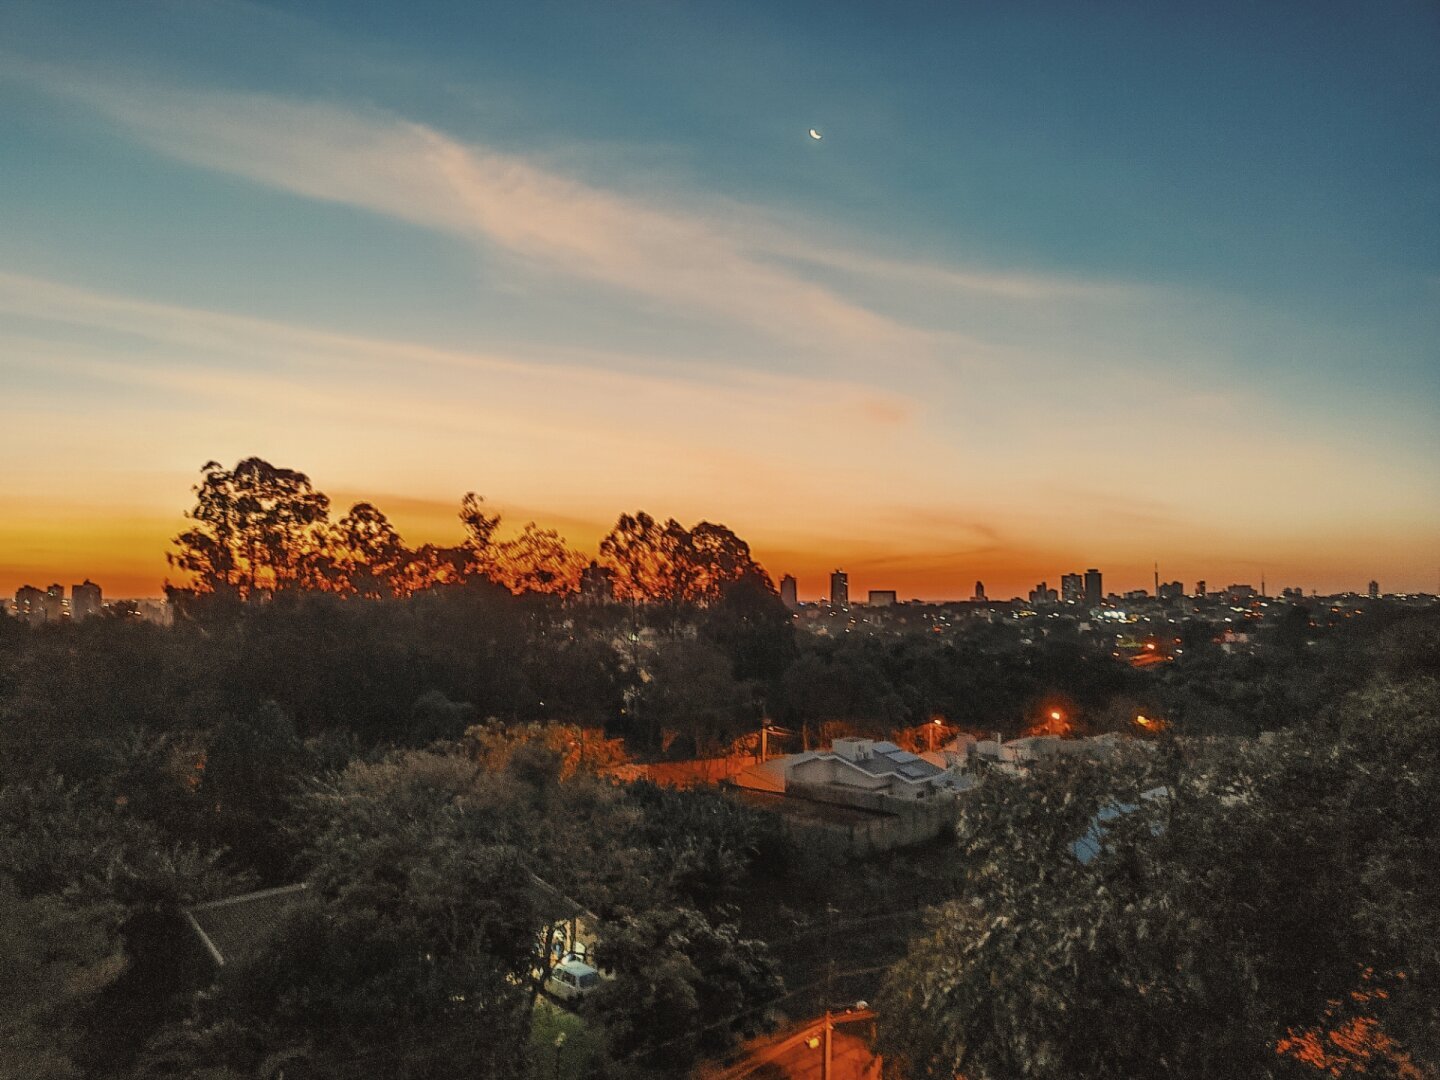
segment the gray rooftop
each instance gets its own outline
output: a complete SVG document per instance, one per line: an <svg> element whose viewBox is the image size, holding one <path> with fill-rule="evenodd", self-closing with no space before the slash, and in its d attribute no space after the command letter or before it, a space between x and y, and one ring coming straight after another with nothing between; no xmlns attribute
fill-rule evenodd
<svg viewBox="0 0 1440 1080"><path fill-rule="evenodd" d="M257 954L283 921L284 917L303 896L307 886L303 883L264 890L192 906L182 910L207 952L218 966L248 959Z"/></svg>

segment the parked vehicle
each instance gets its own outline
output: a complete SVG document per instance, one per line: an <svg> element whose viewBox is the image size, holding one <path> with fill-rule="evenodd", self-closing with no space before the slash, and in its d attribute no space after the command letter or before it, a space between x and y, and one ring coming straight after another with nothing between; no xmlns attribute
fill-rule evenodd
<svg viewBox="0 0 1440 1080"><path fill-rule="evenodd" d="M596 968L571 955L553 968L547 981L547 991L558 999L566 1001L582 999L599 984L600 976Z"/></svg>

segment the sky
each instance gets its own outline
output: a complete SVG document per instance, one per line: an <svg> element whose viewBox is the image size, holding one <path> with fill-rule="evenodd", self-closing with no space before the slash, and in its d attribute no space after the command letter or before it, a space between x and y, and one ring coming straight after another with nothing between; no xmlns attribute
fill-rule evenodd
<svg viewBox="0 0 1440 1080"><path fill-rule="evenodd" d="M1008 596L1094 565L1116 590L1172 579L1339 591L1440 589L1440 11L1432 3L1151 5L1134 3L405 3L0 0L0 590L93 578L112 596L158 595L202 464L256 456L306 473L337 507L373 500L412 544L458 542L460 496L479 491L514 531L533 519L590 552L622 511L729 524L775 576L796 574L802 597L824 596L831 568L848 570L852 596L893 587L904 597Z"/></svg>

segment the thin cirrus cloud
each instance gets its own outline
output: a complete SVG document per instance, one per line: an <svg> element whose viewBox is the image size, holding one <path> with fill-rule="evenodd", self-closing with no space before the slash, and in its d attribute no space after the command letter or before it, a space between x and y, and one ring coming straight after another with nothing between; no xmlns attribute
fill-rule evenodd
<svg viewBox="0 0 1440 1080"><path fill-rule="evenodd" d="M234 175L295 194L361 208L503 252L540 269L610 287L645 301L757 329L793 345L903 346L921 353L931 344L931 334L896 321L767 260L764 248L700 215L656 207L548 170L521 156L455 140L434 128L377 111L365 112L318 102L298 102L261 94L163 90L134 83L101 83L23 64L19 70L51 92L83 102L156 151L189 164Z"/></svg>
<svg viewBox="0 0 1440 1080"><path fill-rule="evenodd" d="M175 159L303 196L369 210L509 256L539 270L617 290L643 304L760 332L787 347L868 352L883 347L891 361L923 365L941 350L952 359L959 347L974 361L987 355L987 345L969 336L895 317L815 277L836 276L856 286L851 292L918 289L1023 305L1069 302L1107 307L1149 294L1138 286L1007 272L989 272L886 257L800 235L763 209L713 197L667 206L586 183L518 155L455 139L432 127L384 113L262 94L173 89L122 80L104 82L20 60L10 73L98 111L150 148Z"/></svg>
<svg viewBox="0 0 1440 1080"><path fill-rule="evenodd" d="M586 471L611 478L597 489L613 501L639 476L653 492L693 490L714 472L763 477L765 460L788 460L796 471L845 467L860 477L876 470L876 444L907 439L919 406L903 395L840 380L686 366L682 373L623 371L604 363L536 363L493 354L442 349L415 343L366 338L123 296L15 274L0 273L0 311L14 316L0 340L7 353L51 381L64 368L80 387L103 383L142 390L150 407L189 417L207 409L220 421L241 419L256 438L273 438L275 430L308 455L329 456L337 443L351 453L358 438L416 450L422 459L467 460L440 450L498 444L502 466L486 470L517 493L544 486L582 462ZM720 456L705 447L737 429L746 432L745 449L730 447ZM461 465L446 480L457 491L478 482ZM851 437L831 446L825 430L839 420ZM795 399L812 404L814 421L788 414Z"/></svg>

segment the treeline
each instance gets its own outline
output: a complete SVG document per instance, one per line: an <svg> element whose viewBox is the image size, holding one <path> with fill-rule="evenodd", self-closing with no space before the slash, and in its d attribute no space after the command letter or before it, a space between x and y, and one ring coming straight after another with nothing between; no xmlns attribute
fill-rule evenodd
<svg viewBox="0 0 1440 1080"><path fill-rule="evenodd" d="M644 603L707 603L716 600L726 586L742 581L773 588L746 543L726 527L703 521L690 530L671 519L661 524L646 513L624 514L600 544L598 561L586 559L556 532L528 522L517 536L499 540L500 516L486 512L483 497L466 493L457 512L466 533L461 545L408 547L380 509L368 502L357 503L334 521L328 496L314 488L306 474L251 457L228 469L213 461L204 465L193 508L185 514L191 525L177 537L168 561L188 579L168 590L176 601L206 597L256 599L287 592L310 591L365 598L409 597L423 591L481 580L501 585L513 593L574 594L586 583L599 595Z"/></svg>

